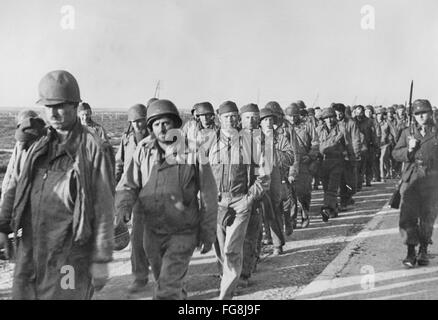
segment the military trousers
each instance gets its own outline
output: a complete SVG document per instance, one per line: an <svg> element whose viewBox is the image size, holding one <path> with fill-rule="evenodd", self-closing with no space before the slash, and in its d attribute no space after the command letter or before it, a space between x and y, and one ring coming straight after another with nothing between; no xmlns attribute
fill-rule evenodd
<svg viewBox="0 0 438 320"><path fill-rule="evenodd" d="M186 299L187 295L185 288L184 279L187 273L190 261L197 244L198 237L197 233L177 234L158 233L146 227L145 229L146 241L146 250L151 266L154 277L156 281L154 291L154 299L159 300L182 300Z"/></svg>
<svg viewBox="0 0 438 320"><path fill-rule="evenodd" d="M267 193L269 200L265 195L262 199L264 207L264 219L265 229L269 229L270 233L272 237L274 247L279 247L283 246L285 242L283 230L283 225L286 223L290 223L290 210L287 212L284 211L283 202L284 197L282 189L283 188L280 171L278 167L273 167L271 174L271 182L269 191Z"/></svg>
<svg viewBox="0 0 438 320"><path fill-rule="evenodd" d="M352 198L352 196L356 193L357 189L357 161L344 161L340 184L340 201L342 205L347 205Z"/></svg>
<svg viewBox="0 0 438 320"><path fill-rule="evenodd" d="M131 236L131 266L133 275L135 280L140 280L147 281L149 273L149 262L146 253L146 244L144 217L144 212L139 201L134 206L132 214L133 218Z"/></svg>
<svg viewBox="0 0 438 320"><path fill-rule="evenodd" d="M249 209L242 212L236 213L234 220L231 225L228 226L223 224L222 221L218 221L217 228L217 237L214 246L219 269L222 276L220 287L220 292L219 299L223 300L232 298L242 271L243 259L243 248L247 230L250 219L250 207ZM225 198L220 201L218 209L218 216L226 216L222 211L230 211L229 204L236 201L236 199L227 199Z"/></svg>
<svg viewBox="0 0 438 320"><path fill-rule="evenodd" d="M403 237L405 244L410 245L425 244L423 245L431 244L434 223L438 212L438 173L434 173L417 179L409 183L403 182L400 188L401 198L399 227Z"/></svg>
<svg viewBox="0 0 438 320"><path fill-rule="evenodd" d="M333 212L337 212L337 192L339 187L342 174L343 170L343 166L344 160L341 158L337 159L327 159L323 161L321 169L321 175L324 193L323 208L329 208Z"/></svg>
<svg viewBox="0 0 438 320"><path fill-rule="evenodd" d="M243 253L243 263L242 268L241 277L250 278L252 271L257 263L260 254L259 250L260 234L262 230L262 204L257 203L253 206L250 218L248 224L246 235L244 240Z"/></svg>
<svg viewBox="0 0 438 320"><path fill-rule="evenodd" d="M309 211L310 209L311 198L312 186L312 176L309 170L308 164L303 164L303 162L300 166L298 175L296 179L295 186L297 200L300 202L304 210Z"/></svg>
<svg viewBox="0 0 438 320"><path fill-rule="evenodd" d="M379 175L381 179L384 179L391 175L391 159L390 161L391 155L391 145L387 144L380 147L381 153L380 152L379 165Z"/></svg>
<svg viewBox="0 0 438 320"><path fill-rule="evenodd" d="M365 178L366 185L367 184L371 183L371 182L373 174L373 165L374 149L370 148L362 153L362 158L359 165L358 170L357 189L361 191L363 183Z"/></svg>

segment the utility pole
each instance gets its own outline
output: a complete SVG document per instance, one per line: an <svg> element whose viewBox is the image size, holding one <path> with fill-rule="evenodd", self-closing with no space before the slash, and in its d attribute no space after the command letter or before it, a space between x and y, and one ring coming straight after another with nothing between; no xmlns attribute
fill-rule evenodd
<svg viewBox="0 0 438 320"><path fill-rule="evenodd" d="M156 85L154 97L158 99L159 99L160 84L160 80L159 79Z"/></svg>

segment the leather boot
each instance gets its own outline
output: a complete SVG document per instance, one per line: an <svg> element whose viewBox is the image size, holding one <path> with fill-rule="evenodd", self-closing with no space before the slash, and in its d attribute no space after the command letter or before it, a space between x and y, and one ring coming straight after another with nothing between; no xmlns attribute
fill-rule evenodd
<svg viewBox="0 0 438 320"><path fill-rule="evenodd" d="M427 251L427 245L420 245L418 258L417 261L418 265L421 266L425 266L429 264L429 259Z"/></svg>
<svg viewBox="0 0 438 320"><path fill-rule="evenodd" d="M407 256L403 261L403 263L406 267L411 268L415 267L415 265L417 261L416 254L415 245L408 245L408 249Z"/></svg>

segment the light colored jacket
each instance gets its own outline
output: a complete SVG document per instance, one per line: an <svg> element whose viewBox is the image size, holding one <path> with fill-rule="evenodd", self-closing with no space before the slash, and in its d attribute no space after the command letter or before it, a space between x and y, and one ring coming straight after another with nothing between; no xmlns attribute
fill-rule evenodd
<svg viewBox="0 0 438 320"><path fill-rule="evenodd" d="M166 156L159 146L155 138L147 137L139 143L129 164L116 188L116 211L122 213L131 212L137 198L142 203L146 227L158 233L167 234L198 233L200 241L214 242L216 235L217 203L217 189L210 165L197 163L193 164L187 163L187 153L178 154L175 159L172 155ZM198 192L200 197L200 203L198 199Z"/></svg>

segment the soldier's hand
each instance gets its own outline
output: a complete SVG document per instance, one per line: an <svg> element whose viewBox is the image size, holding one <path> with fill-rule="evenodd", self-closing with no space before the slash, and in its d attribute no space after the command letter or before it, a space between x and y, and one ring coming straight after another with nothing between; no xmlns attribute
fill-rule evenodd
<svg viewBox="0 0 438 320"><path fill-rule="evenodd" d="M414 150L417 146L418 142L418 140L411 136L410 135L408 142L408 151L410 152Z"/></svg>
<svg viewBox="0 0 438 320"><path fill-rule="evenodd" d="M291 184L295 182L296 178L295 180L295 176L289 176L288 178L288 182Z"/></svg>
<svg viewBox="0 0 438 320"><path fill-rule="evenodd" d="M108 263L93 263L91 266L90 270L92 278L92 282L94 287L96 291L100 291L106 284L108 280L109 276L109 272Z"/></svg>
<svg viewBox="0 0 438 320"><path fill-rule="evenodd" d="M209 252L210 251L212 247L212 243L210 242L202 242L200 245L200 252L201 254L205 254Z"/></svg>
<svg viewBox="0 0 438 320"><path fill-rule="evenodd" d="M117 214L117 219L116 224L118 224L120 222L126 223L125 224L129 222L131 218L131 211L123 210Z"/></svg>
<svg viewBox="0 0 438 320"><path fill-rule="evenodd" d="M7 234L3 233L0 233L0 255L1 255L7 260L10 258L9 253L8 237Z"/></svg>

